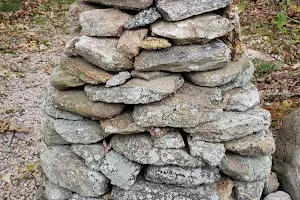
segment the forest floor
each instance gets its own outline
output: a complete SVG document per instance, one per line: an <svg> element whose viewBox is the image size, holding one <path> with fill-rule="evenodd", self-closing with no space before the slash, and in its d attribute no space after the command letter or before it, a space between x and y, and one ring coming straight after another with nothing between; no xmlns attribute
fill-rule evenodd
<svg viewBox="0 0 300 200"><path fill-rule="evenodd" d="M73 0L5 0L0 2L0 130L0 199L7 200L14 200L31 199L40 184L41 176L39 158L39 152L42 147L39 137L42 116L41 105L41 98L46 87L49 82L51 70L57 65L67 38L68 30L66 14L69 5ZM254 60L256 67L255 77L253 81L259 89L261 96L261 106L270 111L273 119L273 130L278 129L284 117L295 109L300 107L300 32L300 6L293 2L270 0L253 1L247 0L236 0L236 4L239 9L243 32L244 41L248 48L248 52Z"/></svg>

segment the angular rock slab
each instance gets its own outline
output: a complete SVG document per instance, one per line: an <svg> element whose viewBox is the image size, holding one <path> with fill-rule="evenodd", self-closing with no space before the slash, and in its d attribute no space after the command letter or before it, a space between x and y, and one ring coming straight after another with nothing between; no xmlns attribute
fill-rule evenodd
<svg viewBox="0 0 300 200"><path fill-rule="evenodd" d="M250 182L236 181L234 182L235 188L235 196L237 200L251 199L255 200L257 199L257 200L261 199L265 180L261 180L259 181Z"/></svg>
<svg viewBox="0 0 300 200"><path fill-rule="evenodd" d="M143 40L140 44L140 47L144 49L150 50L154 50L167 48L173 45L167 40L167 39L155 37L147 37L147 38Z"/></svg>
<svg viewBox="0 0 300 200"><path fill-rule="evenodd" d="M158 102L150 104L144 105L136 105L133 114L134 121L139 125L143 127L167 127L165 126L174 127L194 127L201 123L216 120L222 111L222 110L218 104L222 99L221 91L215 88L206 88L197 86L187 83L185 83L175 94Z"/></svg>
<svg viewBox="0 0 300 200"><path fill-rule="evenodd" d="M221 200L230 199L231 194L233 185L232 181L228 179L224 179L214 184L210 184L193 188L187 188L170 185L165 185L148 182L144 180L138 180L135 185L128 190L123 190L117 187L113 187L112 194L112 199L125 200L142 200L157 199L161 200L163 199L186 200L202 199L209 200Z"/></svg>
<svg viewBox="0 0 300 200"><path fill-rule="evenodd" d="M196 187L201 185L204 184L214 183L218 181L221 177L217 168L203 167L191 168L187 167L183 168L184 167L170 166L154 166L152 165L147 167L144 175L146 180L147 180L154 183L174 185L185 187Z"/></svg>
<svg viewBox="0 0 300 200"><path fill-rule="evenodd" d="M213 39L218 38L225 35L229 32L233 30L234 26L228 19L219 15L212 13L196 16L191 18L176 22L168 22L161 20L151 25L152 35L159 36L170 39L174 43L178 45L182 45L196 43L206 43Z"/></svg>
<svg viewBox="0 0 300 200"><path fill-rule="evenodd" d="M153 0L121 0L123 1L117 0L86 0L89 2L102 4L108 6L114 7L116 8L128 10L141 10L146 8L152 5L153 4Z"/></svg>
<svg viewBox="0 0 300 200"><path fill-rule="evenodd" d="M151 138L153 139L154 143L154 147L164 149L173 149L184 148L185 146L185 144L182 136L178 130L174 130L174 131L167 132L166 134L160 137L158 137L152 136Z"/></svg>
<svg viewBox="0 0 300 200"><path fill-rule="evenodd" d="M141 72L136 70L132 70L134 71L131 71L131 75L136 78L140 78L146 80L150 80L163 77L170 75L170 73L164 72Z"/></svg>
<svg viewBox="0 0 300 200"><path fill-rule="evenodd" d="M233 0L187 0L183 1L177 0L156 0L157 4L156 4L159 11L162 15L165 20L170 21L178 21L193 16L223 8L231 4Z"/></svg>
<svg viewBox="0 0 300 200"><path fill-rule="evenodd" d="M124 26L127 29L132 29L145 26L149 24L155 23L154 22L158 19L162 17L155 7L153 7L145 10L143 10L125 23Z"/></svg>
<svg viewBox="0 0 300 200"><path fill-rule="evenodd" d="M48 116L44 117L46 118L43 123L43 125L41 133L41 139L47 146L51 146L60 145L69 144L69 142L66 142L53 128L53 126L51 118Z"/></svg>
<svg viewBox="0 0 300 200"><path fill-rule="evenodd" d="M69 199L72 195L72 191L69 190L58 186L50 181L46 181L48 182L44 183L45 190L45 194L47 198L47 200L64 200Z"/></svg>
<svg viewBox="0 0 300 200"><path fill-rule="evenodd" d="M98 172L94 171L90 169L83 163L81 161L77 155L72 152L68 146L56 146L51 148L45 149L41 154L41 163L43 170L50 181L60 186L70 190L84 196L89 196L93 197L95 196L99 196L107 192L109 184L109 180L102 174Z"/></svg>
<svg viewBox="0 0 300 200"><path fill-rule="evenodd" d="M179 72L202 71L206 71L221 68L225 66L230 59L230 50L224 43L219 40L215 40L211 42L203 45L195 45L197 44L182 46L173 46L169 48L160 50L148 51L143 51L137 56L134 64L134 68L139 71L156 71L163 70L173 72Z"/></svg>
<svg viewBox="0 0 300 200"><path fill-rule="evenodd" d="M127 71L122 71L124 72L120 72L112 77L106 82L105 86L108 87L112 87L121 85L126 82L126 80L130 78L131 76L131 74Z"/></svg>
<svg viewBox="0 0 300 200"><path fill-rule="evenodd" d="M122 33L124 29L124 25L127 21L131 19L130 15L117 9L111 8L107 8L109 9L100 9L85 11L84 12L80 14L80 23L84 34L88 36L96 36L100 37L115 36L121 36Z"/></svg>
<svg viewBox="0 0 300 200"><path fill-rule="evenodd" d="M83 91L75 90L73 91L69 91L59 92L54 95L53 102L54 106L62 110L67 111L86 117L111 118L121 113L125 107L125 105L117 104L110 104L102 102L93 102L89 100L85 92Z"/></svg>
<svg viewBox="0 0 300 200"><path fill-rule="evenodd" d="M161 100L169 95L173 93L177 90L183 85L184 81L182 77L176 75L172 76L163 77L148 81L141 79L136 78L132 79L126 83L118 87L108 88L104 86L95 86L89 85L85 87L85 91L91 101L99 101L111 103L139 104L145 104Z"/></svg>
<svg viewBox="0 0 300 200"><path fill-rule="evenodd" d="M122 71L126 70L133 69L133 62L123 53L117 51L118 39L114 38L98 38L85 36L81 36L75 46L76 53L95 65L105 70L110 71Z"/></svg>
<svg viewBox="0 0 300 200"><path fill-rule="evenodd" d="M67 89L74 88L85 85L86 83L80 79L76 77L71 75L66 71L62 69L59 67L60 68L56 68L52 71L51 78L51 85L55 87L57 89L62 90Z"/></svg>
<svg viewBox="0 0 300 200"><path fill-rule="evenodd" d="M184 131L196 137L200 140L211 142L220 142L227 141L243 137L250 134L264 130L268 130L270 126L271 122L271 117L270 112L259 107L255 107L252 109L250 109L245 112L224 112L219 114L219 119L215 121L200 124L193 128L185 128Z"/></svg>
<svg viewBox="0 0 300 200"><path fill-rule="evenodd" d="M228 152L224 158L223 157L222 163L218 166L221 171L221 172L232 178L236 180L244 181L248 182L262 180L266 179L267 177L271 171L272 160L271 156L249 157L245 157L229 153Z"/></svg>
<svg viewBox="0 0 300 200"><path fill-rule="evenodd" d="M126 190L128 189L134 184L137 177L140 171L141 171L142 165L133 162L126 158L122 155L113 150L111 151L105 155L105 157L102 162L99 169L107 178L111 180L111 184L119 187Z"/></svg>
<svg viewBox="0 0 300 200"><path fill-rule="evenodd" d="M153 140L151 138L150 134L144 133L146 134L124 135L116 135L111 139L112 148L119 153L124 155L127 158L138 163L144 164L159 165L157 166L172 164L170 165L186 166L193 167L202 166L205 164L201 160L191 156L183 149L163 149L155 148Z"/></svg>

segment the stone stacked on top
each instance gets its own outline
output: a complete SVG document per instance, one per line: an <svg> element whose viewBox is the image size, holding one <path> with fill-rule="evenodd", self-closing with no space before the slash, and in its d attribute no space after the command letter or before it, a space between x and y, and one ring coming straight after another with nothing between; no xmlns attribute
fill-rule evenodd
<svg viewBox="0 0 300 200"><path fill-rule="evenodd" d="M240 55L235 61L232 55L234 44L228 45L227 37L232 37L237 30L236 21L229 16L231 0L151 0L89 0L76 2L70 7L69 16L73 34L65 49L67 56L53 72L51 82L44 105L45 118L43 134L43 140L48 147L41 153L41 163L48 180L44 187L48 199L113 199L117 200L170 199L221 199L260 199L266 180L270 173L272 161L271 156L275 149L273 137L269 130L271 120L269 112L259 107L259 94L256 88L250 81L253 75L254 67L247 55Z"/></svg>

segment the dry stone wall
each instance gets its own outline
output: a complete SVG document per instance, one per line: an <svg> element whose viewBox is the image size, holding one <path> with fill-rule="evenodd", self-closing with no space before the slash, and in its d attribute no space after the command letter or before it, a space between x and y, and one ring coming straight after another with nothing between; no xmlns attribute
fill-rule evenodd
<svg viewBox="0 0 300 200"><path fill-rule="evenodd" d="M72 35L65 48L66 56L52 74L51 85L48 89L43 107L45 115L44 129L42 135L47 147L41 154L41 163L46 176L45 192L48 199L73 200L104 199L127 200L164 200L168 199L187 200L209 199L213 200L252 199L261 199L266 180L270 173L272 162L271 155L275 149L273 137L269 130L271 120L269 112L259 107L259 93L255 86L250 82L255 68L246 54L231 56L236 44L228 44L226 37L238 36L237 20L230 18L231 0L106 0L88 0L75 2L71 7L69 13Z"/></svg>

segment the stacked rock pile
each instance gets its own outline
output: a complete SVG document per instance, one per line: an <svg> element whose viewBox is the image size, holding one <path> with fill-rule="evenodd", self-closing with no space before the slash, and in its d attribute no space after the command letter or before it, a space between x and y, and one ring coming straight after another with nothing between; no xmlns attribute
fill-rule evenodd
<svg viewBox="0 0 300 200"><path fill-rule="evenodd" d="M113 199L117 200L170 199L184 200L213 199L260 199L264 189L265 181L270 173L272 161L271 155L275 149L272 133L268 131L271 122L269 112L259 107L259 94L257 88L250 82L255 68L246 55L237 56L232 54L240 51L233 42L239 40L237 23L229 16L231 0L155 0L90 0L76 2L71 6L69 14L73 36L67 44L65 51L67 56L53 72L50 86L44 105L45 117L43 140L48 147L41 153L42 167L48 179L45 188L47 199Z"/></svg>

